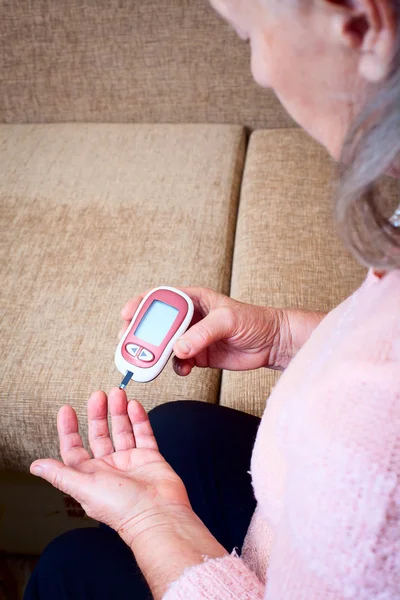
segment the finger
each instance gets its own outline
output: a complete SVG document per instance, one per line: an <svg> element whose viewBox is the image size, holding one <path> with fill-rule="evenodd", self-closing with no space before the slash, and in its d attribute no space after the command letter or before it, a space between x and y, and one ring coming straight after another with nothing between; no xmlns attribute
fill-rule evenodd
<svg viewBox="0 0 400 600"><path fill-rule="evenodd" d="M112 454L114 450L110 436L108 424L107 403L107 397L105 393L101 391L93 393L89 399L87 407L88 421L88 430L89 444L94 457L95 458L100 458Z"/></svg>
<svg viewBox="0 0 400 600"><path fill-rule="evenodd" d="M38 460L33 463L30 468L30 472L34 475L42 478L61 491L75 498L78 502L82 502L82 497L86 481L88 476L83 473L78 471L71 467L65 465L60 461L49 459Z"/></svg>
<svg viewBox="0 0 400 600"><path fill-rule="evenodd" d="M79 428L77 416L73 408L69 405L65 405L59 409L57 420L57 426L60 444L60 452L62 459L67 466L74 467L91 458L88 452L84 447L81 437L79 433Z"/></svg>
<svg viewBox="0 0 400 600"><path fill-rule="evenodd" d="M218 304L217 305L218 299L226 298L223 295L218 293L211 289L202 287L181 287L180 290L190 297L193 303L195 310L199 312L204 316L211 310L211 307L217 308Z"/></svg>
<svg viewBox="0 0 400 600"><path fill-rule="evenodd" d="M176 343L173 349L177 357L181 359L186 359L194 357L198 355L214 343L232 336L234 332L234 325L231 310L221 307L211 312L203 319L189 328L186 332Z"/></svg>
<svg viewBox="0 0 400 600"><path fill-rule="evenodd" d="M118 334L117 338L119 342L120 341L122 337L125 333L129 326L129 324L130 323L126 322L123 327L122 327L118 333Z"/></svg>
<svg viewBox="0 0 400 600"><path fill-rule="evenodd" d="M132 319L137 309L144 298L147 295L148 291L144 293L133 298L125 304L121 311L121 315L124 320L130 322Z"/></svg>
<svg viewBox="0 0 400 600"><path fill-rule="evenodd" d="M195 360L193 359L184 360L177 358L179 357L174 356L173 359L173 368L176 374L180 376L188 376L191 372L193 368L195 365Z"/></svg>
<svg viewBox="0 0 400 600"><path fill-rule="evenodd" d="M158 446L146 411L138 401L133 400L128 403L128 414L133 427L133 431L137 448L146 448L158 450Z"/></svg>
<svg viewBox="0 0 400 600"><path fill-rule="evenodd" d="M109 409L111 417L112 434L115 450L118 451L129 450L135 448L135 440L132 428L132 424L127 411L127 402L126 393L122 390L118 388L113 388L109 394Z"/></svg>

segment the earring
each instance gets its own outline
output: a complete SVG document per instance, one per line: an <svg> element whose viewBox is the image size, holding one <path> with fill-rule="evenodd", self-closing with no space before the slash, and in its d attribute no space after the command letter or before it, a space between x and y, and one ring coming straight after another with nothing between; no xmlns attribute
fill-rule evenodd
<svg viewBox="0 0 400 600"><path fill-rule="evenodd" d="M398 228L400 229L400 204L399 206L393 215L389 220L389 221L393 227Z"/></svg>

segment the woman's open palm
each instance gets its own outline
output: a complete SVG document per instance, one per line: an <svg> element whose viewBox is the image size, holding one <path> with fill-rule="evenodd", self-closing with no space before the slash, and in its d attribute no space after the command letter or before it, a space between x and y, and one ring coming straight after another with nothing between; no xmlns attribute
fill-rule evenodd
<svg viewBox="0 0 400 600"><path fill-rule="evenodd" d="M127 402L125 391L115 388L110 393L109 398L102 392L93 393L88 402L88 436L93 459L83 445L78 426L78 420L74 409L67 405L60 409L57 421L62 462L50 459L34 461L30 472L47 480L54 486L76 499L90 517L105 523L119 532L124 539L137 534L147 518L175 507L191 507L182 481L160 454L147 414L138 401ZM112 439L110 435L108 423L108 407L111 415Z"/></svg>

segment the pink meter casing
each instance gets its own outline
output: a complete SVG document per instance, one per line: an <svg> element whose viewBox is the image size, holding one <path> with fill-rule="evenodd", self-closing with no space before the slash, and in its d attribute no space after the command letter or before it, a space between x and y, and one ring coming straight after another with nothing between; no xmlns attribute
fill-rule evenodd
<svg viewBox="0 0 400 600"><path fill-rule="evenodd" d="M164 368L172 353L174 344L188 328L192 320L194 309L193 303L189 296L179 290L169 287L159 287L148 293L139 306L126 332L118 345L115 355L115 363L119 371L124 375L129 371L133 373L132 379L137 382L149 382L156 378Z"/></svg>

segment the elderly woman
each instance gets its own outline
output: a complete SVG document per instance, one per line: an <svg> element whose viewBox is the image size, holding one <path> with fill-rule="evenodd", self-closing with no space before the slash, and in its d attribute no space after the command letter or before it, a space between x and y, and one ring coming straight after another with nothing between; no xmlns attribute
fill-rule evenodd
<svg viewBox="0 0 400 600"><path fill-rule="evenodd" d="M54 541L43 554L29 584L25 599L89 599L116 598L194 599L393 600L400 596L400 210L389 221L380 206L372 185L384 173L400 173L400 0L212 0L214 6L251 45L253 75L260 85L273 88L291 115L341 162L336 212L344 240L361 263L372 268L359 291L328 315L247 306L207 289L187 289L200 317L175 346L175 370L185 377L196 366L244 370L267 366L286 370L273 392L260 426L258 419L225 408L199 403L176 403L159 407L148 416L137 401L128 402L122 390L93 394L88 403L89 437L93 459L81 443L76 415L71 407L60 408L58 426L63 462L39 459L30 470L78 500L89 515L109 526L70 533ZM142 297L135 298L124 307L122 316L128 323ZM107 410L111 415L113 442L108 429ZM251 477L254 495L247 472L251 454Z"/></svg>

